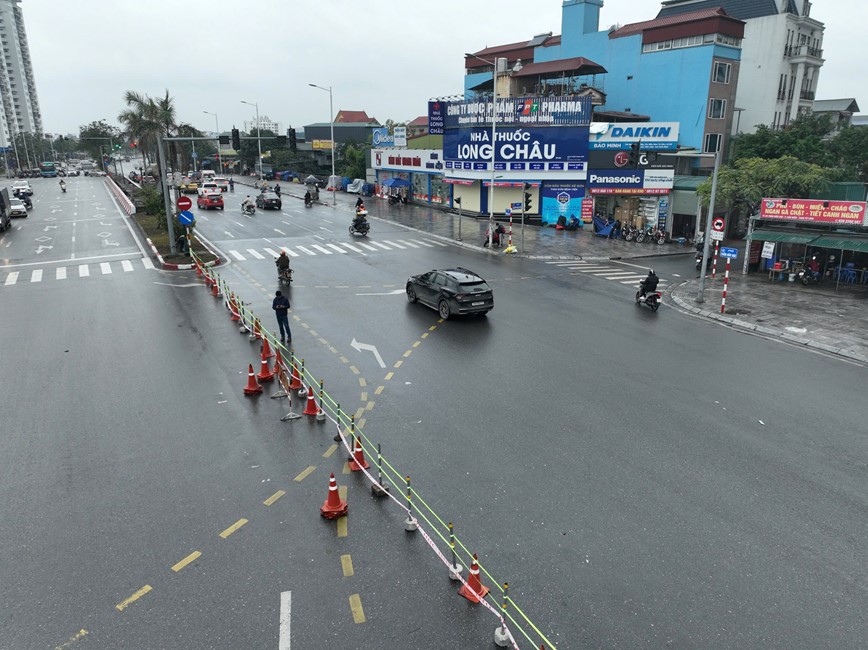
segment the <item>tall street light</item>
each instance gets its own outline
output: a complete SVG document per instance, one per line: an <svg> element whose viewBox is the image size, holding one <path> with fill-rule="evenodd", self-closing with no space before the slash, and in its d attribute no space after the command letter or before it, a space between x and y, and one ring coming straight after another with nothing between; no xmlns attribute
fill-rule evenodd
<svg viewBox="0 0 868 650"><path fill-rule="evenodd" d="M220 155L220 140L219 142L220 134L218 116L216 112L203 111L203 113L211 115L215 117L215 127L217 131L218 140L217 147L217 154L218 166L220 170L219 176L223 176L224 172Z"/></svg>
<svg viewBox="0 0 868 650"><path fill-rule="evenodd" d="M494 218L494 199L495 177L496 143L497 92L498 61L502 59L496 57L494 62L471 53L465 53L465 56L475 58L493 66L493 97L491 135L491 176L489 198L489 225L488 242L489 250L493 250Z"/></svg>
<svg viewBox="0 0 868 650"><path fill-rule="evenodd" d="M259 163L259 179L261 184L263 177L263 167L261 145L261 126L259 116L258 103L253 103L243 100L239 100L243 103L249 105L254 106L256 110L257 136Z"/></svg>
<svg viewBox="0 0 868 650"><path fill-rule="evenodd" d="M336 143L334 137L334 123L333 100L332 87L330 86L326 88L309 82L309 86L320 89L329 93L330 103L330 127L331 149L331 177L329 185L331 185L333 196L333 205L336 205L336 190L335 183L333 182L335 175L335 155Z"/></svg>

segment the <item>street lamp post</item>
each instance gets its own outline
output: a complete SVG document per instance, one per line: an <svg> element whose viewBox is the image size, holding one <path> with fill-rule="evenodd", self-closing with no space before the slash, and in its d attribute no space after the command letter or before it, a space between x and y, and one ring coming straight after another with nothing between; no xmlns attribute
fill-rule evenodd
<svg viewBox="0 0 868 650"><path fill-rule="evenodd" d="M334 120L332 87L330 86L326 88L309 82L309 86L320 89L329 93L330 103L330 127L331 149L331 176L329 185L331 186L333 197L333 205L336 205L336 189L334 181L335 173L335 155L336 143L334 137Z"/></svg>
<svg viewBox="0 0 868 650"><path fill-rule="evenodd" d="M695 302L699 304L704 303L706 261L710 251L710 242L711 224L714 214L719 167L721 155L722 142L714 156L714 165L710 200L703 245L703 255L701 263L699 286ZM709 154L700 154L696 157L709 157Z"/></svg>
<svg viewBox="0 0 868 650"><path fill-rule="evenodd" d="M494 218L494 199L495 177L496 145L497 92L498 58L493 61L486 59L470 53L465 53L466 56L472 57L489 64L493 66L492 120L491 133L491 176L489 196L489 217L488 240L489 250L493 250Z"/></svg>
<svg viewBox="0 0 868 650"><path fill-rule="evenodd" d="M261 146L261 125L259 115L258 103L252 103L247 101L241 100L241 103L247 104L255 107L256 111L257 137L259 164L259 174L260 186L263 179L263 166Z"/></svg>
<svg viewBox="0 0 868 650"><path fill-rule="evenodd" d="M211 115L215 117L215 127L217 131L218 142L217 143L217 156L218 166L220 170L220 175L222 176L224 172L221 159L220 152L220 132L219 127L218 116L216 112L202 111L205 113Z"/></svg>

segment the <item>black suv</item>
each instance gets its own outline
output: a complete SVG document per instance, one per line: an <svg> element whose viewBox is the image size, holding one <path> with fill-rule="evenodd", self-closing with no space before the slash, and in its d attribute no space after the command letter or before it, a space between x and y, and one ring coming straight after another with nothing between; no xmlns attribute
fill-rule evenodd
<svg viewBox="0 0 868 650"><path fill-rule="evenodd" d="M407 282L406 291L409 302L413 303L418 301L436 310L444 320L455 314L487 314L493 307L493 291L481 277L464 268L458 267L453 269L433 270L424 274L410 277Z"/></svg>

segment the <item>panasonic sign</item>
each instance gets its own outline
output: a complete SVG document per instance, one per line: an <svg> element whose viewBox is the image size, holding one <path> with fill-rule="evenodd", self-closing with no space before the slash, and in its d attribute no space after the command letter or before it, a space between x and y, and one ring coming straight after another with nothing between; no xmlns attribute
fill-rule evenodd
<svg viewBox="0 0 868 650"><path fill-rule="evenodd" d="M609 185L629 184L636 185L641 185L643 181L642 177L638 175L622 176L602 176L592 173L590 173L590 184Z"/></svg>

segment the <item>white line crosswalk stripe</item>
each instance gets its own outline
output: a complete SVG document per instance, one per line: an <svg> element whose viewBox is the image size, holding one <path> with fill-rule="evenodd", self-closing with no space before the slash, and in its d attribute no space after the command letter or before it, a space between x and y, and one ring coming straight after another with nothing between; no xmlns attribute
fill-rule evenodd
<svg viewBox="0 0 868 650"><path fill-rule="evenodd" d="M374 241L370 242L375 246L385 250L391 250L391 248L380 242Z"/></svg>
<svg viewBox="0 0 868 650"><path fill-rule="evenodd" d="M149 259L151 258L144 257L143 259L142 257L143 266L147 269L151 270L155 268L153 262Z"/></svg>
<svg viewBox="0 0 868 650"><path fill-rule="evenodd" d="M367 250L376 252L378 249L368 244L360 242L358 242L358 245Z"/></svg>
<svg viewBox="0 0 868 650"><path fill-rule="evenodd" d="M247 259L242 255L234 250L230 250L229 253L231 255L237 260L240 261L244 261Z"/></svg>
<svg viewBox="0 0 868 650"><path fill-rule="evenodd" d="M31 274L31 283L37 283L42 281L42 277L43 273L42 269L34 269Z"/></svg>
<svg viewBox="0 0 868 650"><path fill-rule="evenodd" d="M260 260L265 259L264 256L254 249L247 249L247 252L253 257Z"/></svg>
<svg viewBox="0 0 868 650"><path fill-rule="evenodd" d="M366 253L360 249L355 247L354 245L346 243L342 243L342 246L346 247L348 249L363 255Z"/></svg>
<svg viewBox="0 0 868 650"><path fill-rule="evenodd" d="M308 255L313 256L317 255L316 254L315 252L311 251L306 248L302 246L298 246L297 248Z"/></svg>
<svg viewBox="0 0 868 650"><path fill-rule="evenodd" d="M84 264L83 265L79 265L78 269L79 271L79 277L88 277L89 275L89 269L88 265Z"/></svg>
<svg viewBox="0 0 868 650"><path fill-rule="evenodd" d="M7 277L4 284L5 286L9 286L14 285L17 281L20 272L15 271L10 273Z"/></svg>
<svg viewBox="0 0 868 650"><path fill-rule="evenodd" d="M420 240L411 240L413 241L417 244L424 247L430 248L434 248L434 245Z"/></svg>
<svg viewBox="0 0 868 650"><path fill-rule="evenodd" d="M111 274L112 270L110 264L107 262L103 262L99 264L101 269L102 274Z"/></svg>
<svg viewBox="0 0 868 650"><path fill-rule="evenodd" d="M132 263L128 260L122 260L121 264L124 271L125 272L132 272L133 268Z"/></svg>
<svg viewBox="0 0 868 650"><path fill-rule="evenodd" d="M416 249L420 248L420 246L412 242L404 240L399 240L398 239L399 243L404 244L412 248L416 248Z"/></svg>
<svg viewBox="0 0 868 650"><path fill-rule="evenodd" d="M263 249L271 256L274 257L278 257L279 253L274 250L275 249L268 248Z"/></svg>
<svg viewBox="0 0 868 650"><path fill-rule="evenodd" d="M346 254L347 252L338 246L334 244L327 244L328 247L331 248L341 254Z"/></svg>
<svg viewBox="0 0 868 650"><path fill-rule="evenodd" d="M329 250L317 244L312 244L311 247L325 254L329 255L334 254Z"/></svg>
<svg viewBox="0 0 868 650"><path fill-rule="evenodd" d="M405 247L397 243L388 240L384 240L383 243L392 246L399 249L405 249Z"/></svg>
<svg viewBox="0 0 868 650"><path fill-rule="evenodd" d="M281 250L285 252L291 257L299 257L299 254L293 251L286 247L281 247Z"/></svg>
<svg viewBox="0 0 868 650"><path fill-rule="evenodd" d="M58 280L62 280L67 278L67 271L66 267L58 267L56 270L56 279Z"/></svg>

